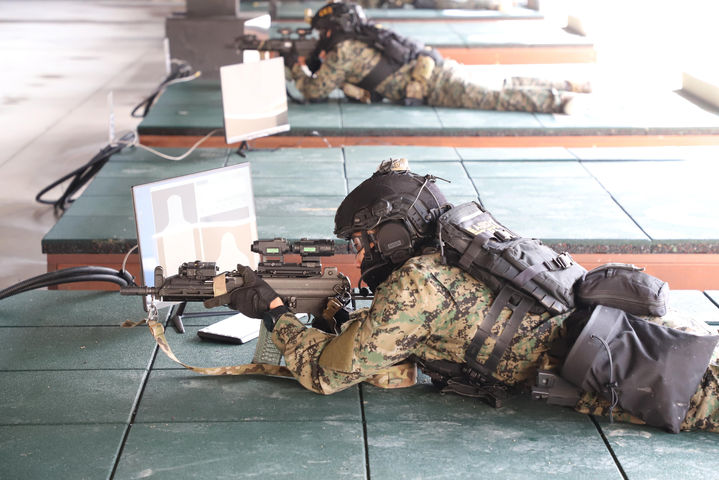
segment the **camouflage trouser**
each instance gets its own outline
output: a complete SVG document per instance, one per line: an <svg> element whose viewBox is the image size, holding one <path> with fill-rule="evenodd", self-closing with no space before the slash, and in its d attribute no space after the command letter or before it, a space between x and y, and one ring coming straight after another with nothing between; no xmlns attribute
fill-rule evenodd
<svg viewBox="0 0 719 480"><path fill-rule="evenodd" d="M543 79L532 77L510 77L504 81L505 88L552 88L561 91L584 93L591 93L592 89L589 81L552 80Z"/></svg>
<svg viewBox="0 0 719 480"><path fill-rule="evenodd" d="M708 367L695 393L691 398L688 412L681 426L681 430L705 430L719 433L719 347L713 354L712 362ZM669 315L659 318L649 318L649 320L663 325L681 330L699 334L717 334L710 330L703 323ZM608 416L610 409L610 402L594 393L585 393L574 408L581 413ZM613 417L617 420L640 424L645 422L615 407L613 411Z"/></svg>
<svg viewBox="0 0 719 480"><path fill-rule="evenodd" d="M568 94L556 88L555 82L549 82L538 79L517 78L505 83L505 87L498 89L489 88L471 82L464 76L458 68L458 64L451 60L446 60L441 67L436 68L429 83L429 94L426 102L431 106L466 108L486 110L535 112L548 113L561 113ZM569 82L560 82L564 85Z"/></svg>

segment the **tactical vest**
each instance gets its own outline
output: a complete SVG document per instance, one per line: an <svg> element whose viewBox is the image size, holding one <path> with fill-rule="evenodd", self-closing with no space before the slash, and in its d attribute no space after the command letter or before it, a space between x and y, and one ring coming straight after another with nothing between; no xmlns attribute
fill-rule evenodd
<svg viewBox="0 0 719 480"><path fill-rule="evenodd" d="M523 238L499 223L477 203L469 202L450 209L438 218L438 237L445 261L461 268L485 283L496 295L488 313L482 321L465 354L465 366L440 361L426 362L421 367L445 391L478 397L495 406L499 406L497 381L491 378L527 312L565 313L576 306L591 307L577 310L580 319L592 312L566 356L559 378L552 372L538 371L537 384L532 391L533 398L547 398L550 403L574 406L583 391L596 392L610 401L609 415L617 405L648 423L678 433L689 406L689 399L695 391L717 344L719 337L696 335L665 327L632 315L663 315L666 311L668 284L632 265L607 264L588 272L565 253L559 254L536 239ZM491 333L504 307L512 311L498 336ZM477 356L489 338L495 340L487 361L479 363Z"/></svg>
<svg viewBox="0 0 719 480"><path fill-rule="evenodd" d="M422 42L404 37L389 29L380 28L373 24L369 23L361 25L355 32L336 31L327 39L322 39L310 58L318 58L321 51L328 51L341 42L347 40L357 40L365 43L382 54L380 60L366 76L355 85L373 94L372 95L373 102L381 99L375 88L385 79L407 64L421 56L431 57L436 65L440 65L443 60L440 54L434 49L426 48Z"/></svg>
<svg viewBox="0 0 719 480"><path fill-rule="evenodd" d="M438 218L438 236L443 258L448 264L458 266L486 284L496 295L488 313L483 320L465 355L465 361L473 369L487 376L491 376L516 333L523 318L529 312L559 314L574 309L574 285L587 271L575 262L567 252L559 254L536 239L521 237L502 225L476 202L469 202L452 208ZM498 336L490 333L504 307L512 312ZM476 360L480 350L489 338L494 339L494 346L486 362L481 363Z"/></svg>

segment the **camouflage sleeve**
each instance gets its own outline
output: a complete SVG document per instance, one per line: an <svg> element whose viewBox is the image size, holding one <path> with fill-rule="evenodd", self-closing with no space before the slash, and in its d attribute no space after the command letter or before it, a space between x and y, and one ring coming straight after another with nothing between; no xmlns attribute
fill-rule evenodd
<svg viewBox="0 0 719 480"><path fill-rule="evenodd" d="M298 90L306 99L313 100L319 100L327 98L332 91L341 87L344 82L346 73L343 67L347 62L343 62L339 52L341 44L338 49L334 49L327 54L319 70L312 76L308 75L300 64L295 64L292 68L292 76Z"/></svg>
<svg viewBox="0 0 719 480"><path fill-rule="evenodd" d="M286 364L303 386L317 393L330 394L347 388L368 378L381 369L405 359L423 344L430 332L431 319L443 310L425 299L445 298L440 286L430 278L419 275L412 275L412 271L398 270L377 291L372 307L358 312L344 326L340 335L331 335L312 328L306 328L290 314L281 317L274 330L273 339L284 355Z"/></svg>

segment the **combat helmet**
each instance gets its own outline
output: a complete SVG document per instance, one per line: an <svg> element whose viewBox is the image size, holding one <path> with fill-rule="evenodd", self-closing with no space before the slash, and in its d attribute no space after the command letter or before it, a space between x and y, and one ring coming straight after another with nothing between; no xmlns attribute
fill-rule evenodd
<svg viewBox="0 0 719 480"><path fill-rule="evenodd" d="M311 25L312 29L320 30L339 30L348 33L354 32L359 26L367 22L366 16L362 7L353 3L330 2L318 10L311 20Z"/></svg>
<svg viewBox="0 0 719 480"><path fill-rule="evenodd" d="M359 238L364 249L364 255L361 267L362 278L373 291L396 268L413 256L421 254L428 248L436 247L436 219L451 206L435 183L437 177L430 175L423 176L410 172L406 159L392 159L382 163L376 172L353 190L338 207L335 217L335 236L349 240L357 232L361 233Z"/></svg>

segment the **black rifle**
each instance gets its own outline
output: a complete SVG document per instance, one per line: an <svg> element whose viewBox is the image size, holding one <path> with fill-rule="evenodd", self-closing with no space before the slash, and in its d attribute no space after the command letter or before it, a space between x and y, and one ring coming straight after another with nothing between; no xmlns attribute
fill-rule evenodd
<svg viewBox="0 0 719 480"><path fill-rule="evenodd" d="M321 257L335 255L334 241L305 239L292 243L282 238L254 241L251 250L262 255L263 261L259 263L257 274L271 286L291 311L324 318L328 323L333 324L335 313L348 304L353 298L349 279L334 267L322 268ZM155 287L122 287L119 292L124 295L143 295L167 301L184 302L202 302L209 308L227 304L230 300L232 291L243 286L243 276L236 270L219 274L215 262L183 262L176 275L165 278L163 268L159 265L154 271ZM254 362L279 363L279 354L262 324ZM301 255L301 263L285 263L284 256L292 253Z"/></svg>
<svg viewBox="0 0 719 480"><path fill-rule="evenodd" d="M287 28L283 28L279 30L280 38L261 39L257 36L253 34L247 34L240 36L235 39L235 46L237 50L256 50L261 51L276 52L283 57L289 54L296 57L310 57L315 50L318 40L317 38L310 37L311 33L311 29L305 28L298 28L294 30ZM293 65L285 65L290 67Z"/></svg>

